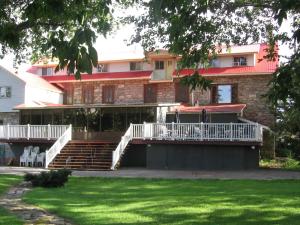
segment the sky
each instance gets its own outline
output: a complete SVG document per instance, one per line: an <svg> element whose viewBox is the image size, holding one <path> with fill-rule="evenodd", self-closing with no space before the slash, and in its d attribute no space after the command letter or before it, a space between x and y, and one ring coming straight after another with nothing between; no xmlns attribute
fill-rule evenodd
<svg viewBox="0 0 300 225"><path fill-rule="evenodd" d="M127 25L122 27L121 27L105 39L104 37L99 37L95 43L95 47L99 54L111 54L109 55L133 51L138 53L142 53L143 51L142 47L138 44L133 44L135 45L128 46L126 40L129 40L131 36L134 32L134 25ZM8 69L13 70L13 63L14 55L7 55L4 59L0 60L0 64ZM291 55L292 51L286 46L279 46L280 50L279 54L282 55L287 56ZM291 31L288 21L285 21L281 27L280 31L284 31L290 33ZM19 73L26 71L30 66L30 62L19 65ZM283 62L284 60L282 57L281 59Z"/></svg>

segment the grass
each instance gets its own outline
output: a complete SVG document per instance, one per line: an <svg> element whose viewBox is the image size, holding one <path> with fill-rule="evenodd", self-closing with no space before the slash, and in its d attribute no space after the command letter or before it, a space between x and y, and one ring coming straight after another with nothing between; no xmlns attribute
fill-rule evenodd
<svg viewBox="0 0 300 225"><path fill-rule="evenodd" d="M278 158L271 160L261 160L260 163L260 167L265 168L273 168L289 170L300 170L300 163L299 161L292 158L286 157L288 158Z"/></svg>
<svg viewBox="0 0 300 225"><path fill-rule="evenodd" d="M120 224L140 224L182 225L195 224L199 225L210 224L218 225L231 224L256 225L275 224L299 224L300 218L300 181L295 180L275 181L227 180L176 180L108 178L81 178L71 177L69 181L64 188L51 189L37 188L25 195L24 201L37 205L81 225Z"/></svg>
<svg viewBox="0 0 300 225"><path fill-rule="evenodd" d="M0 195L3 195L9 188L9 187L14 185L21 181L22 178L20 177L8 175L0 175ZM7 210L2 207L0 207L0 225L19 225L23 224L21 220L16 217L8 212Z"/></svg>

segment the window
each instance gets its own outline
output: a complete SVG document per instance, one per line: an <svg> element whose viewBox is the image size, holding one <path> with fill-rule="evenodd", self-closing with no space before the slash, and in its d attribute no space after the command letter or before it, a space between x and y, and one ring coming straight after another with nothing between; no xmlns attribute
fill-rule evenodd
<svg viewBox="0 0 300 225"><path fill-rule="evenodd" d="M82 103L88 104L92 104L93 103L94 93L94 86L90 84L86 85L83 85L82 88Z"/></svg>
<svg viewBox="0 0 300 225"><path fill-rule="evenodd" d="M163 70L164 68L164 61L155 61L155 70Z"/></svg>
<svg viewBox="0 0 300 225"><path fill-rule="evenodd" d="M175 83L175 102L188 103L189 101L189 87L180 83Z"/></svg>
<svg viewBox="0 0 300 225"><path fill-rule="evenodd" d="M237 103L238 101L238 89L237 84L223 84L221 85L213 85L211 89L212 96L211 97L211 102L214 103L222 104L227 103Z"/></svg>
<svg viewBox="0 0 300 225"><path fill-rule="evenodd" d="M53 68L42 68L42 76L53 75Z"/></svg>
<svg viewBox="0 0 300 225"><path fill-rule="evenodd" d="M1 88L0 86L0 98L10 98L11 96L11 87L6 86L2 86Z"/></svg>
<svg viewBox="0 0 300 225"><path fill-rule="evenodd" d="M114 97L115 87L112 85L106 85L108 86L103 86L102 89L102 103L105 103L110 104L114 103Z"/></svg>
<svg viewBox="0 0 300 225"><path fill-rule="evenodd" d="M73 104L74 88L72 84L68 85L65 87L64 94L64 104Z"/></svg>
<svg viewBox="0 0 300 225"><path fill-rule="evenodd" d="M130 71L135 71L142 70L142 62L130 62Z"/></svg>
<svg viewBox="0 0 300 225"><path fill-rule="evenodd" d="M247 61L246 57L234 57L233 64L233 66L247 66Z"/></svg>
<svg viewBox="0 0 300 225"><path fill-rule="evenodd" d="M98 64L97 67L97 72L108 72L108 64Z"/></svg>
<svg viewBox="0 0 300 225"><path fill-rule="evenodd" d="M213 67L219 67L219 63L220 64L218 59L210 59L209 63L209 67L215 68Z"/></svg>
<svg viewBox="0 0 300 225"><path fill-rule="evenodd" d="M144 103L156 103L157 101L157 85L155 84L145 84L144 87Z"/></svg>

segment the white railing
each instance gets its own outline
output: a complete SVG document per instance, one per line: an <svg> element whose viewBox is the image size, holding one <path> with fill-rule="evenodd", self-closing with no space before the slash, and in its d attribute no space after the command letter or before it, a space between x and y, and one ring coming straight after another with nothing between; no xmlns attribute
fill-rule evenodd
<svg viewBox="0 0 300 225"><path fill-rule="evenodd" d="M131 124L130 126L122 138L117 148L113 151L112 160L112 164L111 168L113 171L116 167L129 142L134 139L153 140L173 140L196 141L225 141L258 142L262 142L262 137L261 126L257 123L187 123L145 123L143 124Z"/></svg>
<svg viewBox="0 0 300 225"><path fill-rule="evenodd" d="M145 123L143 124L132 124L132 133L131 135L132 139L157 140L183 140L206 141L248 141L261 142L262 140L261 126L257 123L250 124L248 123Z"/></svg>
<svg viewBox="0 0 300 225"><path fill-rule="evenodd" d="M13 139L48 139L46 140L54 139L58 139L67 130L69 126L67 125L31 125L27 124L29 125L4 125L0 126L0 139L8 139L6 140Z"/></svg>
<svg viewBox="0 0 300 225"><path fill-rule="evenodd" d="M63 148L72 138L72 125L69 125L69 126L65 131L57 140L52 146L49 150L46 151L46 158L45 167L48 168L48 166L56 156L56 155L60 153L60 152Z"/></svg>
<svg viewBox="0 0 300 225"><path fill-rule="evenodd" d="M130 126L126 132L122 137L121 140L116 148L112 153L112 164L111 168L113 171L116 167L120 159L126 148L128 144L132 139L132 138L131 134L133 133L132 130L132 124L130 124Z"/></svg>

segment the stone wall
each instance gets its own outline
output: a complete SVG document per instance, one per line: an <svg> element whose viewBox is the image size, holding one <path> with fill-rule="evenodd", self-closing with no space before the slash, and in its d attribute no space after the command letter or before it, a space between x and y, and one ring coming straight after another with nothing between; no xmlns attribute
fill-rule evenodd
<svg viewBox="0 0 300 225"><path fill-rule="evenodd" d="M15 125L19 124L19 112L0 112L0 126L2 122L4 125L8 124Z"/></svg>

